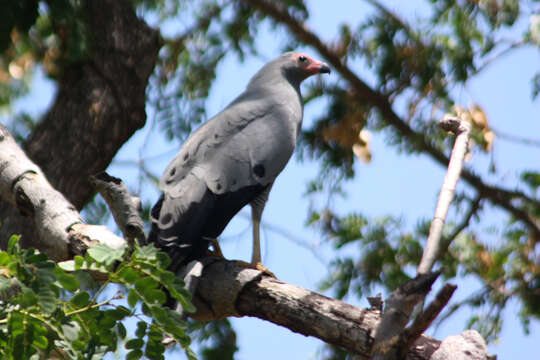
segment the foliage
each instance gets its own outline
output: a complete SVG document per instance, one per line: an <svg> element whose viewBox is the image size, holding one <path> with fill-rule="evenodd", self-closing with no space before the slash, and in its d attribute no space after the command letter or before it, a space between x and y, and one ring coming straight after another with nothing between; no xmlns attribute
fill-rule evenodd
<svg viewBox="0 0 540 360"><path fill-rule="evenodd" d="M235 354L239 349L237 343L237 337L236 333L228 319L222 319L204 323L193 321L188 322L188 331L193 340L197 342L200 346L199 353L199 357L204 360L233 360Z"/></svg>
<svg viewBox="0 0 540 360"><path fill-rule="evenodd" d="M119 351L118 344L123 341L127 359L137 359L144 356L150 359L162 359L165 348L162 342L164 336L171 337L184 348L189 359L196 359L190 347L190 339L185 333L186 325L179 313L163 306L168 296L181 303L185 311L194 311L189 295L184 288L182 282L173 273L163 270L170 262L169 258L152 246L136 247L131 251L125 248L115 250L102 245L91 247L85 257L77 256L72 260L57 264L33 249L20 249L17 235L10 238L8 250L0 252L0 293L2 300L0 304L0 353L3 359L39 359L54 356L65 359L101 359L105 353ZM134 338L128 339L124 322L129 319L138 320ZM106 278L103 284L96 283L90 276L88 271ZM113 283L120 289L113 295L101 301L110 290Z"/></svg>

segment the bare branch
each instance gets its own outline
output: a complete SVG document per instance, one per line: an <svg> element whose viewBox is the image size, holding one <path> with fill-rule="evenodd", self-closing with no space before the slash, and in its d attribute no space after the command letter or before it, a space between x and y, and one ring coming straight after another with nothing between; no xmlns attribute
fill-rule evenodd
<svg viewBox="0 0 540 360"><path fill-rule="evenodd" d="M497 137L504 140L515 143L519 143L524 145L528 145L538 147L540 147L540 140L538 139L533 139L506 133L492 128L492 129Z"/></svg>
<svg viewBox="0 0 540 360"><path fill-rule="evenodd" d="M83 224L80 215L73 205L59 192L55 190L47 180L41 169L28 158L5 127L0 124L0 196L16 208L23 217L36 228L39 239L36 247L47 254L51 258L58 261L70 258L73 253L81 253L91 244L95 242L103 243L114 248L121 246L125 242L102 226L89 225Z"/></svg>
<svg viewBox="0 0 540 360"><path fill-rule="evenodd" d="M116 223L129 243L137 239L142 243L147 239L144 230L143 222L139 214L141 207L140 199L131 196L127 188L121 179L109 175L105 172L101 173L91 177L91 181L107 203L112 213Z"/></svg>
<svg viewBox="0 0 540 360"><path fill-rule="evenodd" d="M363 359L369 357L374 338L375 330L379 324L381 313L377 308L365 309L354 306L281 281L256 270L245 268L235 261L213 258L203 258L204 267L194 299L198 311L193 317L199 320L207 321L232 316L250 316L269 321L303 335L317 337L323 341L343 348ZM441 342L423 334L407 355L406 359L428 359L438 348ZM423 275L422 280L414 283L421 286L402 288L409 296L416 291L425 292L436 277Z"/></svg>
<svg viewBox="0 0 540 360"><path fill-rule="evenodd" d="M468 226L473 215L477 213L478 209L480 208L480 204L482 199L481 197L477 197L476 199L471 202L471 206L468 212L466 213L461 222L453 231L449 236L442 239L441 242L441 248L440 252L445 253L448 248L453 240Z"/></svg>
<svg viewBox="0 0 540 360"><path fill-rule="evenodd" d="M424 274L428 272L432 269L435 262L441 254L442 247L441 242L443 229L446 217L455 193L456 186L459 179L468 147L471 127L469 123L448 115L445 116L440 123L441 128L445 130L454 132L457 136L452 153L437 205L434 218L431 224L427 242L418 269L418 274Z"/></svg>

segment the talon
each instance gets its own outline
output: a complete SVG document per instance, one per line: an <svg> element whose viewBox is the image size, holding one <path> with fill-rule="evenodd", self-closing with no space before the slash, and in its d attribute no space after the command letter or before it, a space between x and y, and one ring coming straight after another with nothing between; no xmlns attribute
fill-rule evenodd
<svg viewBox="0 0 540 360"><path fill-rule="evenodd" d="M272 277L277 278L273 272L272 272L266 267L259 262L258 261L255 265L255 268Z"/></svg>
<svg viewBox="0 0 540 360"><path fill-rule="evenodd" d="M239 260L235 260L235 264L236 263L240 266L247 268L258 270L272 277L277 278L273 272L272 272L267 268L259 262L258 262L254 264Z"/></svg>

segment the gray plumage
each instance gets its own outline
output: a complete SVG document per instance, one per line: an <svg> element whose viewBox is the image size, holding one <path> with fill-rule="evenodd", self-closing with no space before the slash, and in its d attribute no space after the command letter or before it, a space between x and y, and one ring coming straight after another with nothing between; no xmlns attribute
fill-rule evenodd
<svg viewBox="0 0 540 360"><path fill-rule="evenodd" d="M300 91L300 83L311 74L330 72L328 66L303 54L286 53L264 66L250 81L245 91L223 110L200 127L190 136L165 171L159 185L164 194L152 210L153 225L149 239L168 252L176 265L201 257L208 248L209 241L219 236L233 216L245 205L251 204L254 223L254 248L253 263L260 263L260 251L258 235L260 219L273 182L288 162L294 150L301 127L303 107Z"/></svg>

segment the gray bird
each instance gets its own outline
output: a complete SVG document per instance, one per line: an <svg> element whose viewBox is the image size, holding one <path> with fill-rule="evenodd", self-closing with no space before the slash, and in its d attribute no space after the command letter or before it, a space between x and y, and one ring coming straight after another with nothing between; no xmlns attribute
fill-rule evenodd
<svg viewBox="0 0 540 360"><path fill-rule="evenodd" d="M262 213L274 182L289 160L294 150L301 127L303 112L303 104L300 91L300 83L311 75L330 72L329 66L302 53L288 52L268 63L251 79L245 91L222 111L198 128L186 141L179 152L166 169L159 185L163 194L152 210L152 230L148 239L167 252L173 260L173 269L204 256L211 242L217 247L217 239L231 219L247 204L251 204L253 225L253 249L251 267L262 269L260 245L260 225Z"/></svg>

